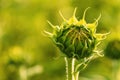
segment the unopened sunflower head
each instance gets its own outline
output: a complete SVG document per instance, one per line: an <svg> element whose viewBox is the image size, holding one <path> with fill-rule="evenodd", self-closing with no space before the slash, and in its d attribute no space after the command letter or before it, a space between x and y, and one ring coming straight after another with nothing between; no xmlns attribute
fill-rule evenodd
<svg viewBox="0 0 120 80"><path fill-rule="evenodd" d="M70 58L74 58L73 57L77 59L81 59L89 57L93 54L95 53L93 52L99 52L95 50L97 49L96 48L100 42L104 39L105 39L107 34L96 33L96 28L98 24L98 20L100 19L101 15L94 21L96 22L91 23L87 23L85 20L85 16L86 12L88 9L88 8L84 11L83 18L81 20L77 20L76 16L75 18L76 9L76 7L73 14L73 16L68 20L66 20L61 13L60 11L60 14L64 21L61 25L62 26L56 26L52 25L48 20L48 22L53 28L53 33L50 33L45 31L54 42L65 55Z"/></svg>
<svg viewBox="0 0 120 80"><path fill-rule="evenodd" d="M107 57L114 60L120 60L120 40L116 39L111 41L107 44L105 51L106 54L104 55Z"/></svg>

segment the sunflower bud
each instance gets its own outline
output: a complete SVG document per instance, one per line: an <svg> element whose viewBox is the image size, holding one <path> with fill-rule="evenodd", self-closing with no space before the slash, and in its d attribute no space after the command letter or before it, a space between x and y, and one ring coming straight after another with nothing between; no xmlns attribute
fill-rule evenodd
<svg viewBox="0 0 120 80"><path fill-rule="evenodd" d="M110 41L106 47L105 52L107 53L105 54L106 56L107 57L114 60L119 60L120 58L120 40L113 40L111 41Z"/></svg>
<svg viewBox="0 0 120 80"><path fill-rule="evenodd" d="M46 32L52 39L59 48L67 57L71 58L73 57L77 59L81 59L91 56L95 50L97 45L99 44L101 40L105 39L106 35L107 34L100 34L96 33L96 27L98 23L99 18L100 20L101 15L94 21L96 22L90 23L86 23L85 19L85 15L88 8L84 11L83 17L79 22L75 16L76 11L76 7L73 14L73 16L68 20L66 20L61 13L60 11L60 14L64 21L61 25L62 26L56 26L52 25L49 21L48 23L53 27L53 33Z"/></svg>

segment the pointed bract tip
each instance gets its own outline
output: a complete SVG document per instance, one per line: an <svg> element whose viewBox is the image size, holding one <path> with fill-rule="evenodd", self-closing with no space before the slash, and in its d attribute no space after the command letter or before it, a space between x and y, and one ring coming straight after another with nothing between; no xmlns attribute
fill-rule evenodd
<svg viewBox="0 0 120 80"><path fill-rule="evenodd" d="M99 21L101 17L101 12L97 19L96 18L94 23L97 27L98 24L98 20Z"/></svg>
<svg viewBox="0 0 120 80"><path fill-rule="evenodd" d="M53 35L53 34L45 30L44 29L43 33L45 36L52 37Z"/></svg>
<svg viewBox="0 0 120 80"><path fill-rule="evenodd" d="M98 21L101 17L101 12L99 16L97 19Z"/></svg>
<svg viewBox="0 0 120 80"><path fill-rule="evenodd" d="M59 13L63 20L67 22L67 21L62 14L60 10Z"/></svg>
<svg viewBox="0 0 120 80"><path fill-rule="evenodd" d="M47 20L47 22L53 29L54 27L54 26L51 22Z"/></svg>
<svg viewBox="0 0 120 80"><path fill-rule="evenodd" d="M105 36L110 34L112 32L108 32L103 34L101 34Z"/></svg>
<svg viewBox="0 0 120 80"><path fill-rule="evenodd" d="M109 33L110 35L110 32L102 34L101 33L97 34L95 34L97 39L101 41L102 40L106 39L106 37Z"/></svg>
<svg viewBox="0 0 120 80"><path fill-rule="evenodd" d="M51 22L47 20L48 24L54 29L58 28L57 29L59 30L60 29L59 26L54 26Z"/></svg>
<svg viewBox="0 0 120 80"><path fill-rule="evenodd" d="M83 18L85 21L85 17L87 10L91 7L87 7L89 8L86 8L84 12L82 20Z"/></svg>
<svg viewBox="0 0 120 80"><path fill-rule="evenodd" d="M77 9L77 6L74 10L73 15L73 17L75 17Z"/></svg>

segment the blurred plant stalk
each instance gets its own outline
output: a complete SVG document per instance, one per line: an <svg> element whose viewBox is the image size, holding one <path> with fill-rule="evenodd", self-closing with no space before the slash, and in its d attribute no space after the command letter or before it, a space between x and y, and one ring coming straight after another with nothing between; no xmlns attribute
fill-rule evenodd
<svg viewBox="0 0 120 80"><path fill-rule="evenodd" d="M120 76L119 78L120 72L120 42L119 38L117 39L115 39L109 42L106 47L105 52L105 56L109 58L110 59L112 63L111 68L112 66L112 72L111 70L112 73L111 80L120 80Z"/></svg>

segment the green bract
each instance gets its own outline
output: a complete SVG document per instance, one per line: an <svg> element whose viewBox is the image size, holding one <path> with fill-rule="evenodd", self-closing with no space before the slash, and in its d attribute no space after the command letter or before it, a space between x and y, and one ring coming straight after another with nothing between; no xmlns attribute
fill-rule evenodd
<svg viewBox="0 0 120 80"><path fill-rule="evenodd" d="M94 52L98 52L96 51L96 47L100 42L101 40L105 39L106 35L107 34L100 34L96 33L96 27L98 23L99 18L100 20L101 15L94 21L96 22L90 23L86 23L85 18L85 14L88 8L84 11L83 17L79 22L75 16L76 11L76 7L73 14L73 16L68 20L66 20L61 13L60 11L60 14L64 21L61 25L62 26L56 26L52 25L48 20L48 22L53 28L53 33L46 32L49 36L64 54L66 54L67 57L71 58L73 57L77 59L81 59L91 56Z"/></svg>

